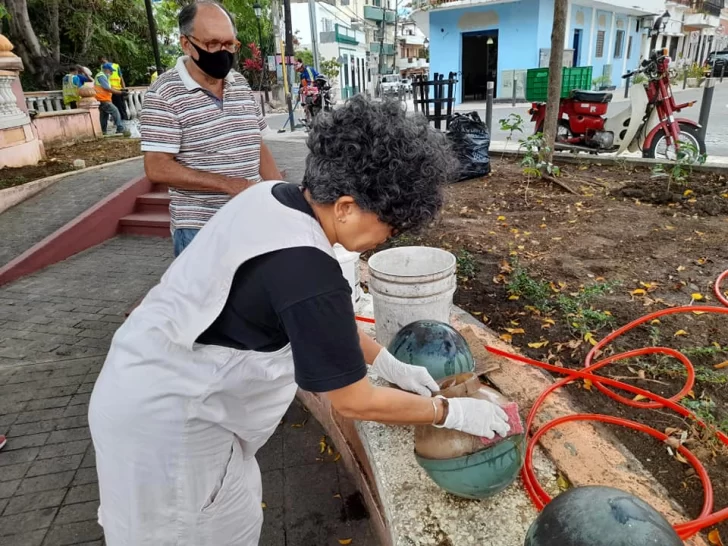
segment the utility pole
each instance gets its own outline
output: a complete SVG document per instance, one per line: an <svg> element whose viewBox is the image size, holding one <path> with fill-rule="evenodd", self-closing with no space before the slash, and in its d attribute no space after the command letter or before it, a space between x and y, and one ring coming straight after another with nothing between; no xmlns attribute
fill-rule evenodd
<svg viewBox="0 0 728 546"><path fill-rule="evenodd" d="M381 95L381 85L382 75L384 63L384 44L385 30L386 8L382 6L382 19L380 25L380 40L379 61L378 66L380 97Z"/></svg>
<svg viewBox="0 0 728 546"><path fill-rule="evenodd" d="M320 61L317 41L318 35L317 29L316 0L308 0L309 15L310 23L310 28L312 39L312 51L315 70L320 70Z"/></svg>
<svg viewBox="0 0 728 546"><path fill-rule="evenodd" d="M398 5L399 1L395 0L395 11L394 34L394 51L392 68L394 73L396 73L396 65L398 54L397 32L398 26Z"/></svg>
<svg viewBox="0 0 728 546"><path fill-rule="evenodd" d="M289 77L291 76L289 69L290 64L288 60L294 56L293 37L290 0L283 0L284 4L285 30L285 49L283 61L283 67ZM290 86L286 88L286 100L289 116L290 130L293 132L295 128L292 100L293 81L291 79Z"/></svg>
<svg viewBox="0 0 728 546"><path fill-rule="evenodd" d="M145 0L145 4L150 34L150 38L158 74L162 73L162 67L159 50L158 43L156 26L152 8L151 0Z"/></svg>

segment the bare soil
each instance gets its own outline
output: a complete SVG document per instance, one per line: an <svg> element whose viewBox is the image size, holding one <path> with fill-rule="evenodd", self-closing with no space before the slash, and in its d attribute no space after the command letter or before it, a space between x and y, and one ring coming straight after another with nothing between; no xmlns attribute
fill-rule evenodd
<svg viewBox="0 0 728 546"><path fill-rule="evenodd" d="M713 282L728 266L728 182L724 176L693 173L685 185L653 178L651 171L623 166L579 165L564 166L560 179L578 192L577 196L536 179L527 180L517 162L494 159L492 176L449 186L444 212L438 223L419 235L402 235L394 245L421 244L445 248L458 255L458 288L454 302L479 318L529 357L579 369L592 344L617 328L654 311L694 303L697 312L677 315L641 326L613 342L601 356L651 346L669 346L688 354L699 377L690 395L682 402L728 434L728 368L716 366L728 360L728 316L698 312L701 305L719 305L713 293ZM636 410L615 402L590 385L572 383L567 388L586 411L627 417L662 430L668 429L698 455L709 471L715 491L715 510L728 506L728 451L691 423L667 411ZM615 433L694 518L702 506L702 488L690 466L678 460L669 446L627 429L615 428ZM612 364L600 373L667 396L675 395L685 383L684 369L676 360L659 355ZM728 538L728 525L722 524L719 531Z"/></svg>
<svg viewBox="0 0 728 546"><path fill-rule="evenodd" d="M46 148L46 160L37 165L17 168L5 168L0 171L0 190L20 185L46 177L74 170L73 163L76 159L83 159L87 167L133 157L141 155L140 140L117 137L107 137L102 139L74 144L70 146L50 148Z"/></svg>

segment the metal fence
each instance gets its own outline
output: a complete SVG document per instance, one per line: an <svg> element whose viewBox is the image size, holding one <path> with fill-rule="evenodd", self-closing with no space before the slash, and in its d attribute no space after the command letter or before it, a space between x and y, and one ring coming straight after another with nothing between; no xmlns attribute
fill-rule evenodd
<svg viewBox="0 0 728 546"><path fill-rule="evenodd" d="M432 81L423 76L418 76L412 83L414 108L416 112L421 112L434 124L436 129L441 130L443 121L445 121L445 129L448 130L453 114L454 100L454 89L458 81L454 72L450 72L446 80L442 74L435 73Z"/></svg>

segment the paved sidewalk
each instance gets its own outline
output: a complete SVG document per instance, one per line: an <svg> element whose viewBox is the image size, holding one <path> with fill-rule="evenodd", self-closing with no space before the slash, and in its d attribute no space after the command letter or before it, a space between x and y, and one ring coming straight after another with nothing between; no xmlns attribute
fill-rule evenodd
<svg viewBox="0 0 728 546"><path fill-rule="evenodd" d="M0 266L4 265L64 225L130 180L143 174L143 165L141 159L122 164L67 176L36 195L0 214L0 231L3 241L0 247Z"/></svg>
<svg viewBox="0 0 728 546"><path fill-rule="evenodd" d="M0 434L8 435L8 444L0 453L0 544L11 546L101 545L103 532L96 522L98 495L95 461L86 419L89 397L114 331L123 320L125 311L155 284L172 259L170 239L119 237L8 285L0 287ZM261 546L302 546L339 545L338 539L353 538L352 545L375 545L367 516L354 485L335 455L319 455L319 443L325 432L296 402L269 443L262 449L258 457L263 474L266 517Z"/></svg>

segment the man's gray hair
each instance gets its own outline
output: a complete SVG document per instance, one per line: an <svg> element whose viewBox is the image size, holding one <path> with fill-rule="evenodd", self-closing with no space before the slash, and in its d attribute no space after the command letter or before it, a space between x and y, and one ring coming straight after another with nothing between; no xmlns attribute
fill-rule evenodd
<svg viewBox="0 0 728 546"><path fill-rule="evenodd" d="M230 12L221 4L214 0L199 0L189 4L182 8L178 16L178 22L180 34L186 36L192 35L194 26L194 20L200 5L213 5L224 11L230 20L235 32L237 32L234 19Z"/></svg>

